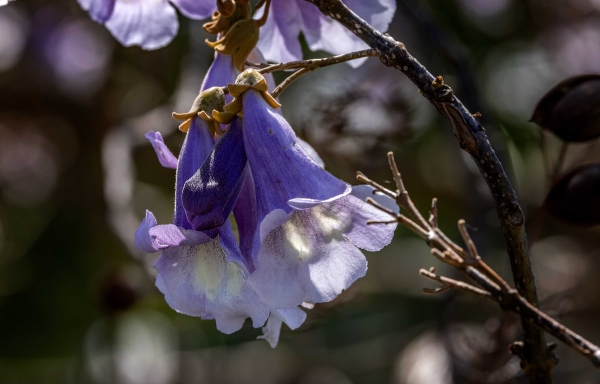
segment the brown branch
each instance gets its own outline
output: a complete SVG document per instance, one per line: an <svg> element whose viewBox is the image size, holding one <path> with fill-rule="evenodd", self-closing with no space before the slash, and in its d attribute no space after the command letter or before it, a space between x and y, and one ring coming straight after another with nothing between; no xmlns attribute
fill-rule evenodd
<svg viewBox="0 0 600 384"><path fill-rule="evenodd" d="M522 321L537 329L544 330L589 359L596 367L600 368L600 348L558 322L531 304L516 290L511 288L508 283L481 259L474 243L467 230L463 220L459 221L459 229L469 251L464 250L451 241L443 232L424 219L423 215L416 209L403 183L392 156L388 154L390 165L398 190L403 192L397 194L396 201L404 206L414 208L411 212L415 217L416 221L410 220L377 203L372 199L366 199L370 204L387 213L399 223L407 227L424 239L432 249L431 253L439 260L456 268L477 284L480 288L442 276L435 275L432 271L421 270L420 274L441 283L443 288L434 290L428 290L427 293L439 293L449 289L457 289L496 302L504 310L516 313L521 317ZM525 350L524 343L518 342L511 345L511 351L525 360ZM551 366L546 367L549 371L557 362L549 347L545 347L550 356L546 363ZM381 192L377 184L361 173L359 179L373 186L377 191ZM531 378L526 364L523 368L530 382L542 382ZM437 219L437 206L434 202L433 210Z"/></svg>
<svg viewBox="0 0 600 384"><path fill-rule="evenodd" d="M455 95L450 87L444 84L442 77L435 77L408 52L403 44L375 29L344 5L341 0L306 0L318 7L323 14L339 22L378 53L383 64L400 70L417 86L420 91L450 123L461 148L471 155L485 179L494 199L508 253L515 285L522 296L535 306L538 305L537 291L529 257L526 234L524 228L525 218L515 193L506 174L487 137L485 130ZM522 363L525 367L525 373L531 383L552 383L551 367L548 363L551 359L543 332L526 321L522 322L525 340Z"/></svg>

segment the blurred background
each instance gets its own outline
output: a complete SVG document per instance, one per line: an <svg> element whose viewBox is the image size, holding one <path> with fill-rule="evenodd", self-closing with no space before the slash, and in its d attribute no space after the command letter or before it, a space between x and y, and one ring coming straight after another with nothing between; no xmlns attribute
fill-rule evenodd
<svg viewBox="0 0 600 384"><path fill-rule="evenodd" d="M201 23L180 17L180 33L168 47L150 52L120 46L104 27L93 22L74 0L19 0L0 9L0 383L204 383L323 384L396 383L400 384L523 383L518 360L508 354L508 344L521 336L517 317L501 312L495 305L448 291L438 295L425 295L421 289L436 286L418 275L418 269L435 266L440 273L460 277L430 256L428 246L402 227L398 229L393 243L381 252L368 254L369 272L334 302L314 306L304 326L293 332L284 327L278 348L272 349L249 324L233 335L219 334L213 322L180 315L170 309L154 285L154 272L150 267L157 255L142 254L133 246L133 234L147 207L152 209L160 223L172 222L174 171L162 168L144 134L150 130L160 131L176 155L184 138L169 113L189 110L212 58ZM600 228L583 228L553 219L542 207L549 186L547 162L555 164L562 142L546 132L542 152L540 128L528 122L539 99L559 81L576 74L600 73L600 0L398 0L398 10L389 31L435 75L441 74L472 112L481 111L483 124L510 175L527 216L532 255L543 309L595 343L600 343L600 278ZM324 68L297 81L282 96L283 112L300 136L316 148L331 173L353 184L358 170L383 183L390 182L385 153L393 150L413 200L426 212L433 196L439 199L440 226L457 241L456 220L466 218L482 257L512 283L498 221L489 192L471 159L460 151L449 126L400 72L386 68L375 58L355 71L346 65ZM556 351L561 360L555 371L557 383L599 383L600 375L587 360L560 344ZM598 140L569 146L562 169L563 174L576 165L600 160ZM305 51L305 57L323 57L326 53Z"/></svg>

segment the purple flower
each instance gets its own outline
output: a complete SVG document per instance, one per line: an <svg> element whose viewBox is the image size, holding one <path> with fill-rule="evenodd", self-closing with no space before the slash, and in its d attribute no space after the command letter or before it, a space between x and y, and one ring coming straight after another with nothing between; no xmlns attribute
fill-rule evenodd
<svg viewBox="0 0 600 384"><path fill-rule="evenodd" d="M226 159L208 156L212 153L227 153L228 149L210 152L214 145L213 133L218 133L213 121L206 121L212 109L222 109L224 98L222 91L213 88L212 94L202 93L194 102L189 113L173 114L177 118L185 120L181 127L187 134L178 160L165 145L159 132L149 132L146 136L155 150L160 163L166 168L177 168L176 181L174 225L158 225L152 213L148 210L135 235L136 246L146 252L162 252L153 266L158 272L156 284L171 307L181 313L216 320L218 329L225 333L230 333L239 329L247 317L251 318L255 327L261 327L269 317L264 337L275 348L283 321L292 329L299 327L307 316L300 308L278 310L265 305L246 281L248 273L253 267L251 259L245 257L252 245L247 239L251 239L252 232L256 227L256 216L252 214L251 205L255 204L252 176L247 172L237 200L231 200L241 242L237 243L230 224L224 215L222 221L212 225L210 230L196 231L201 225L187 219L182 203L182 190L187 181L200 169L210 169L216 165L223 165ZM203 83L203 89L210 85L230 83L237 73L228 57L218 54ZM229 139L236 132L235 128L229 130L216 144L220 148L233 140ZM221 187L219 191L227 194L229 188ZM224 209L231 212L231 205Z"/></svg>
<svg viewBox="0 0 600 384"><path fill-rule="evenodd" d="M272 308L292 308L304 302L315 303L330 301L366 273L367 261L357 247L372 251L379 250L391 241L395 226L378 227L366 226L367 219L385 220L387 216L363 201L374 191L368 186L351 187L321 168L306 154L288 123L275 109L278 105L267 92L264 78L254 70L247 70L240 75L235 85L229 85L230 94L236 99L226 106L224 113L212 113L219 120L232 120L229 130L235 130L234 134L223 136L223 146L214 148L211 158L220 158L218 151L225 151L228 157L242 164L247 160L254 187L255 203L248 206L248 216L256 217L254 230L240 236L240 242L244 241L243 236L252 236L247 242L252 244L251 253L243 256L253 264L248 280L263 302ZM188 181L182 193L185 211L197 222L211 223L205 229L210 229L216 220L229 215L227 209L212 210L213 206L228 207L238 191L237 187L248 171L241 165L231 168L216 163L210 170L200 169L191 180L202 180L203 189ZM234 194L210 192L218 187L206 180L220 182L229 187ZM398 207L388 197L374 195L381 203L397 211ZM204 213L207 217L197 218Z"/></svg>
<svg viewBox="0 0 600 384"><path fill-rule="evenodd" d="M176 11L167 0L78 0L83 9L88 11L92 19L106 26L116 39L125 46L139 45L144 49L151 50L163 47L172 41L178 30L178 21ZM184 16L193 19L204 19L210 16L216 9L216 0L169 0Z"/></svg>
<svg viewBox="0 0 600 384"><path fill-rule="evenodd" d="M269 317L270 308L263 303L246 281L249 270L249 265L242 255L229 222L224 222L220 227L210 231L197 231L193 229L194 225L188 221L182 205L181 193L185 183L208 158L214 143L211 122L196 116L192 118L177 164L174 224L158 225L152 213L147 211L146 216L135 233L135 243L138 248L147 252L162 252L153 266L158 272L156 284L171 307L181 313L208 319L215 319L219 330L225 333L231 333L240 329L246 318L251 318L255 327L261 327ZM165 158L164 144L160 135L151 133L147 135L157 150L161 162L171 165L174 160L172 155ZM198 110L205 111L206 105L213 105L214 95L208 98L207 92L217 92L214 88L202 93L197 103ZM221 90L217 98L221 98L224 103L224 96Z"/></svg>
<svg viewBox="0 0 600 384"><path fill-rule="evenodd" d="M365 43L335 20L322 14L317 7L305 0L272 0L271 7L271 13L265 25L261 28L259 40L257 46L268 60L279 62L302 60L302 52L298 37L300 33L304 35L310 50L323 50L335 54L342 54L369 48ZM342 0L346 5L379 31L386 31L396 10L396 0ZM365 59L349 61L349 64L356 67L363 63Z"/></svg>

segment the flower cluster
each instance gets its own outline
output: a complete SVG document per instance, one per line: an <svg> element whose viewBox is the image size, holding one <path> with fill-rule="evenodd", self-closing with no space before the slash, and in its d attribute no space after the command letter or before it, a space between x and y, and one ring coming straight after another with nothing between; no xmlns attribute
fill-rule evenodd
<svg viewBox="0 0 600 384"><path fill-rule="evenodd" d="M360 49L362 44L320 14L314 6L299 0L261 0L254 15L249 0L171 0L187 16L201 18L212 14L212 20L203 26L206 31L218 37L206 43L215 49L215 59L204 80L200 94L186 113L173 113L173 117L181 122L180 129L186 136L178 158L167 148L159 132L149 132L146 136L154 148L161 166L176 169L174 220L172 224L158 224L150 210L135 233L136 247L147 252L161 252L153 266L158 272L156 284L170 306L180 313L215 320L218 329L225 333L236 332L249 317L254 327L263 327L263 337L275 347L283 322L293 329L305 322L306 314L300 307L331 301L367 272L367 260L360 250L377 251L391 242L395 226L367 226L367 219L386 220L385 214L363 201L369 195L394 211L399 210L394 201L366 186L352 187L324 170L315 151L297 137L281 114L279 102L268 93L275 86L271 74L265 77L253 69L244 70L246 60L264 62L263 52L271 60L300 59L298 36L302 31L312 49ZM167 0L78 0L95 20L104 23L125 45L138 44L145 48L159 47L169 41L177 28L174 10ZM391 0L345 1L379 28L386 28L396 7Z"/></svg>
<svg viewBox="0 0 600 384"><path fill-rule="evenodd" d="M174 224L158 225L152 213L147 213L135 236L137 247L148 252L162 251L154 266L158 272L157 285L172 308L182 313L216 321L218 330L227 333L237 331L248 317L256 328L268 321L263 336L275 347L283 322L293 329L301 325L307 315L298 306L331 301L367 272L367 261L359 248L375 252L391 242L395 226L367 226L367 219L386 220L385 214L363 201L369 195L391 209L398 210L393 200L385 196L375 195L369 186L352 187L330 174L311 159L287 122L278 111L279 103L269 95L266 79L255 70L250 69L241 73L234 84L228 84L229 94L235 98L227 105L222 87L211 88L201 93L188 114L173 114L179 119L190 119L182 124L187 135L177 160L166 147L160 134L152 132L146 136L154 146L162 166L177 167ZM237 237L231 226L236 223Z"/></svg>

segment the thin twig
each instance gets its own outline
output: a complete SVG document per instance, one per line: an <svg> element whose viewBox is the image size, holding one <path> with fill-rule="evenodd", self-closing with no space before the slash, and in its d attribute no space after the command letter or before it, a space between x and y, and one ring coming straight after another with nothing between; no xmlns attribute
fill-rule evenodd
<svg viewBox="0 0 600 384"><path fill-rule="evenodd" d="M274 89L271 93L271 95L275 98L277 98L280 94L282 92L292 83L300 77L305 74L311 71L311 69L305 68L303 68L293 73L288 77Z"/></svg>
<svg viewBox="0 0 600 384"><path fill-rule="evenodd" d="M394 201L397 197L397 194L391 191L385 187L371 180L367 177L361 172L359 171L356 176L358 181L362 182L371 186L377 190L394 199Z"/></svg>
<svg viewBox="0 0 600 384"><path fill-rule="evenodd" d="M491 293L481 289L473 286L469 284L446 277L437 275L431 271L429 271L422 269L418 272L423 276L438 282L446 289L438 290L423 289L427 293L439 293L443 291L450 288L459 290L493 302L496 302Z"/></svg>
<svg viewBox="0 0 600 384"><path fill-rule="evenodd" d="M261 69L266 68L273 65L272 63L256 63L248 61L246 61L245 65L249 67L259 68Z"/></svg>
<svg viewBox="0 0 600 384"><path fill-rule="evenodd" d="M432 201L431 207L429 220L428 221L430 225L434 228L438 228L438 213L437 202L437 198L433 198Z"/></svg>
<svg viewBox="0 0 600 384"><path fill-rule="evenodd" d="M469 251L465 251L453 242L438 228L433 228L432 224L424 219L423 215L415 208L416 222L394 212L388 208L381 205L371 198L367 198L367 202L396 218L396 221L410 229L426 241L431 248L431 253L439 260L456 268L477 284L480 288L459 281L436 275L432 271L420 270L421 275L442 283L442 288L425 291L429 293L439 293L449 289L458 289L498 303L502 309L518 314L524 322L549 333L589 359L596 367L600 368L600 348L553 319L530 303L516 290L511 288L507 282L482 260L478 253L474 243L466 229L466 225L462 219L459 223L459 229ZM397 196L407 207L415 207L408 192L405 188L393 157L388 155L391 170L397 180L397 184L402 193ZM511 350L524 360L525 348L523 343L517 342L512 345ZM359 174L361 180L367 182L380 192L379 185L371 180L363 174ZM557 363L555 358L552 354L547 363L553 366ZM547 348L550 353L552 348Z"/></svg>
<svg viewBox="0 0 600 384"><path fill-rule="evenodd" d="M303 60L284 63L273 64L263 63L251 63L247 62L248 65L261 68L258 72L265 74L277 71L282 71L296 69L301 69L305 68L313 71L320 68L341 63L366 57L371 57L378 56L378 53L373 49L368 49L360 51L319 59Z"/></svg>

